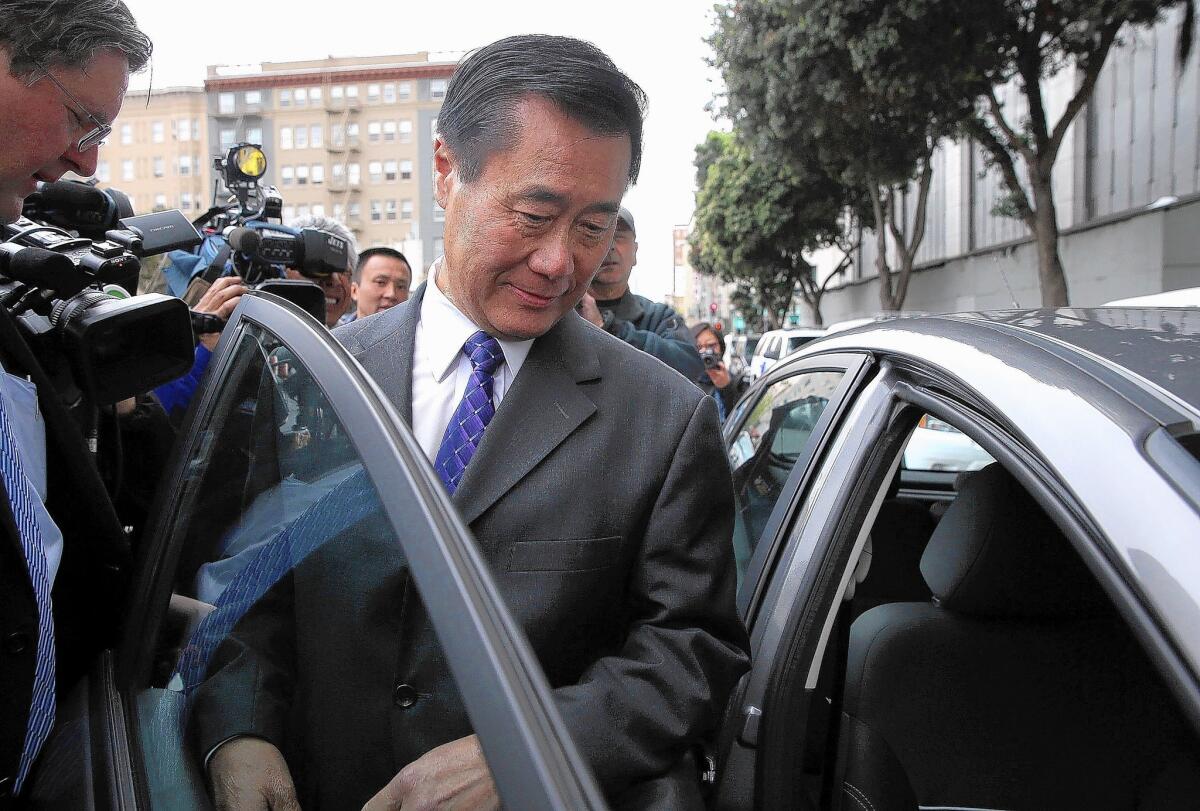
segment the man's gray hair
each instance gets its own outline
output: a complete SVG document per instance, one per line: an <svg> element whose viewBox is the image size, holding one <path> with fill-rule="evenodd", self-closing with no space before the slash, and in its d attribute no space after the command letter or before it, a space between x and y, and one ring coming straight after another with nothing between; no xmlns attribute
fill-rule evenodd
<svg viewBox="0 0 1200 811"><path fill-rule="evenodd" d="M0 0L0 47L8 53L10 74L15 77L29 76L42 68L61 67L72 69L85 68L101 51L114 50L123 54L128 61L130 72L136 73L148 65L152 51L152 42L138 27L132 14L122 0Z"/></svg>
<svg viewBox="0 0 1200 811"><path fill-rule="evenodd" d="M355 237L349 228L338 220L328 217L315 215L299 218L288 223L289 227L296 228L312 228L332 234L346 240L349 250L347 271L352 273L357 263L357 245Z"/></svg>

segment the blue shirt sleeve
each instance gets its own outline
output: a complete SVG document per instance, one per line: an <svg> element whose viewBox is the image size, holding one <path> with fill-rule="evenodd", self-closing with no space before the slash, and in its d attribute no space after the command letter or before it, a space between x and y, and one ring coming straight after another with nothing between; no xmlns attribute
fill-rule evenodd
<svg viewBox="0 0 1200 811"><path fill-rule="evenodd" d="M190 371L181 378L162 385L154 389L154 394L168 414L172 416L179 410L186 410L190 403L212 357L212 353L202 344L198 344L195 349L194 362Z"/></svg>

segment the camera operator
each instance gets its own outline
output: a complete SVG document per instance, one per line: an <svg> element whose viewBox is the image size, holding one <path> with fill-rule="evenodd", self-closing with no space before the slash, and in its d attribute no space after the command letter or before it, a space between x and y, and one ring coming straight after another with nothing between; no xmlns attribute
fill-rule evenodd
<svg viewBox="0 0 1200 811"><path fill-rule="evenodd" d="M714 397L717 403L720 420L722 424L744 392L748 389L750 382L744 374L735 375L724 365L723 358L725 346L725 338L718 328L701 321L691 327L690 331L698 353L704 365L704 375L694 381L703 390Z"/></svg>
<svg viewBox="0 0 1200 811"><path fill-rule="evenodd" d="M312 216L298 219L288 224L295 229L312 228L343 238L348 246L348 264L345 272L329 274L319 279L306 277L298 269L288 268L286 272L288 278L311 281L319 285L325 293L326 312L325 317L326 326L332 329L346 313L352 304L351 291L351 276L357 261L356 241L351 231L342 223L332 218L321 216Z"/></svg>
<svg viewBox="0 0 1200 811"><path fill-rule="evenodd" d="M7 498L7 509L0 510L0 640L0 807L19 797L56 717L56 689L73 681L75 668L92 657L89 648L105 636L100 629L75 625L105 613L79 610L94 596L86 562L88 545L75 537L86 528L71 526L69 512L57 514L62 533L45 506L47 471L59 463L50 455L33 384L8 372L22 372L9 345L0 349L0 480ZM0 119L5 125L0 143L0 222L14 222L37 181L54 181L70 170L87 177L95 172L98 149L120 109L130 75L148 63L152 46L120 0L0 0Z"/></svg>

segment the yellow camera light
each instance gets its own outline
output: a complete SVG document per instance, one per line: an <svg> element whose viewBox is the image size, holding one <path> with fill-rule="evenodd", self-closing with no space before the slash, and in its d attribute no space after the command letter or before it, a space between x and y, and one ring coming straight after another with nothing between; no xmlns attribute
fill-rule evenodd
<svg viewBox="0 0 1200 811"><path fill-rule="evenodd" d="M234 156L234 163L238 170L245 176L252 179L258 179L264 175L267 167L267 159L262 149L256 146L249 145L238 148Z"/></svg>

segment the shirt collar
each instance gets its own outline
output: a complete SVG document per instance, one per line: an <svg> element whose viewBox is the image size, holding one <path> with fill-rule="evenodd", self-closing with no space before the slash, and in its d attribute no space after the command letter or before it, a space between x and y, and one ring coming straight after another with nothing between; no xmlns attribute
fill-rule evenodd
<svg viewBox="0 0 1200 811"><path fill-rule="evenodd" d="M426 357L438 381L442 382L455 368L466 340L480 328L456 307L437 286L436 277L441 268L442 258L438 258L431 266L421 306L420 319L423 329L428 329L430 334L439 336L437 340L423 341ZM512 341L496 338L502 349L512 380L516 376L532 348L533 340Z"/></svg>

